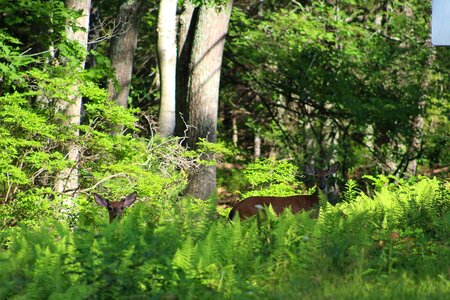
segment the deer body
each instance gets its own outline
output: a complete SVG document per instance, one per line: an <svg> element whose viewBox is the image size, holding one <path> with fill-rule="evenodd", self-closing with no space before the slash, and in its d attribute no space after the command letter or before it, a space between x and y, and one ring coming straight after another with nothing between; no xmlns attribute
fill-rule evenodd
<svg viewBox="0 0 450 300"><path fill-rule="evenodd" d="M236 213L239 212L239 216L242 220L252 216L257 214L265 206L267 207L272 206L276 214L282 213L285 209L290 208L293 213L297 213L302 210L307 210L311 209L314 205L319 203L317 190L314 194L310 195L298 195L282 197L270 196L257 196L249 197L235 205L233 209L230 212L229 219L233 219Z"/></svg>
<svg viewBox="0 0 450 300"><path fill-rule="evenodd" d="M320 170L316 171L312 166L306 166L306 174L315 176L316 180L316 191L310 195L298 195L282 197L270 196L254 196L245 199L234 206L229 215L231 221L238 212L241 220L248 218L255 215L265 207L272 206L276 214L282 213L285 209L290 208L293 213L297 213L303 210L309 210L319 203L319 189L326 195L328 191L328 177L337 171L339 164L337 163L326 170Z"/></svg>
<svg viewBox="0 0 450 300"><path fill-rule="evenodd" d="M123 210L127 207L131 206L135 201L137 196L136 192L134 192L126 197L124 200L120 201L110 201L97 194L94 194L94 198L97 204L103 207L107 208L109 215L109 220L111 224L115 219L120 219L123 213Z"/></svg>

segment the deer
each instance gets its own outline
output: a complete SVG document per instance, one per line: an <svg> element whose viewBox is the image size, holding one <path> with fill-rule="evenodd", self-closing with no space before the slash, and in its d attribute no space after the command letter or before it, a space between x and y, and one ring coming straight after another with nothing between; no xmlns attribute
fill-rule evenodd
<svg viewBox="0 0 450 300"><path fill-rule="evenodd" d="M125 208L130 206L135 202L137 197L137 193L133 192L122 200L113 202L103 198L103 197L95 193L93 195L95 200L97 204L103 207L107 208L109 215L109 222L112 223L115 219L120 220L121 217Z"/></svg>
<svg viewBox="0 0 450 300"><path fill-rule="evenodd" d="M239 214L240 219L243 220L258 214L259 211L266 207L271 206L277 215L281 213L286 209L290 208L294 214L304 210L306 211L312 209L315 205L319 204L319 190L326 195L328 194L328 178L337 171L339 167L339 163L335 163L326 170L316 170L312 165L307 165L305 169L307 175L315 176L316 185L316 189L312 195L299 195L279 197L275 196L255 196L249 197L236 204L229 213L229 220L233 220L236 214Z"/></svg>

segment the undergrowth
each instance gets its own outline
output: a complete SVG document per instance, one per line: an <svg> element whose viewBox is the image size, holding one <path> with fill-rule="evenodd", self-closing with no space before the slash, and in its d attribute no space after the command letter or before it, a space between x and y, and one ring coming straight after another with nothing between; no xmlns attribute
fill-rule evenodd
<svg viewBox="0 0 450 300"><path fill-rule="evenodd" d="M443 299L450 295L450 194L448 185L438 180L424 177L414 181L378 186L373 198L361 193L349 192L344 201L335 206L322 205L318 219L311 217L311 211L293 215L289 211L278 217L268 212L267 217L231 222L213 217L215 208L212 203L190 199L163 202L151 201L140 202L128 210L121 223L108 224L104 221L92 225L90 218L80 215L74 228L63 222L48 221L38 226L23 226L1 231L1 237L4 242L0 255L0 299L126 299L131 298L202 299Z"/></svg>

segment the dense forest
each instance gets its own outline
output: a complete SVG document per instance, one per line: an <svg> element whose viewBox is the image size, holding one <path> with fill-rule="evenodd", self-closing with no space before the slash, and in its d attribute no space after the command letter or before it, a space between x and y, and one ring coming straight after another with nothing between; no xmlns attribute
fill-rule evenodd
<svg viewBox="0 0 450 300"><path fill-rule="evenodd" d="M444 299L450 297L450 77L450 48L431 45L431 1L406 0L281 0L159 0L2 0L0 8L0 299Z"/></svg>

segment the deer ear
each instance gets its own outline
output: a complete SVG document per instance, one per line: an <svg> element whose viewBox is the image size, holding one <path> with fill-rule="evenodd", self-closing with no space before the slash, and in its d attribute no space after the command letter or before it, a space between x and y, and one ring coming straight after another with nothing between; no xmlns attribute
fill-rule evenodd
<svg viewBox="0 0 450 300"><path fill-rule="evenodd" d="M108 205L108 200L105 199L99 195L95 193L94 194L93 193L94 197L94 198L97 204L103 207L107 207Z"/></svg>
<svg viewBox="0 0 450 300"><path fill-rule="evenodd" d="M315 168L311 165L307 164L309 165L306 165L305 170L306 170L306 174L309 175L314 176L316 172L315 173Z"/></svg>
<svg viewBox="0 0 450 300"><path fill-rule="evenodd" d="M135 201L137 197L137 193L135 192L133 192L133 193L127 196L123 201L124 206L127 207L132 205Z"/></svg>
<svg viewBox="0 0 450 300"><path fill-rule="evenodd" d="M339 166L339 162L337 162L331 166L328 170L329 174L337 173L335 172L338 170Z"/></svg>

